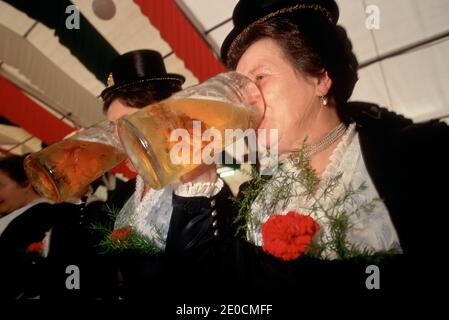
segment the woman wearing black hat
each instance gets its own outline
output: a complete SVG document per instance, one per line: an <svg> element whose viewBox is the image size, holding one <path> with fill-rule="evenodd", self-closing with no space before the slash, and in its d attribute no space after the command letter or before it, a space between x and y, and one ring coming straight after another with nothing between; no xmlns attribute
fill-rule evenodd
<svg viewBox="0 0 449 320"><path fill-rule="evenodd" d="M107 83L107 87L101 94L104 110L108 120L116 122L119 118L133 113L144 107L167 98L182 89L185 78L179 74L167 73L161 53L153 50L143 49L129 52L120 56L113 61ZM171 192L166 190L156 191L144 186L143 181L140 177L127 183L127 186L114 193L110 203L114 208L121 208L127 204L120 214L116 223L117 228L132 223L137 219L142 220L146 217L137 217L137 212L141 212L143 216L148 209L153 198L167 198L168 207L170 207L171 197ZM142 228L144 233L151 235L151 223L147 221L140 221L138 228ZM130 169L134 171L132 165L127 162ZM134 193L133 199L129 197ZM146 208L142 209L144 203Z"/></svg>
<svg viewBox="0 0 449 320"><path fill-rule="evenodd" d="M101 94L103 101L103 108L109 121L115 121L153 103L163 100L182 89L185 78L179 74L167 73L161 53L153 50L143 49L129 52L120 56L113 61L107 83L107 87ZM125 228L131 225L138 232L150 238L159 247L163 249L172 209L172 191L170 187L160 190L151 190L138 176L115 190L108 201L108 207L120 210L114 226L115 229ZM139 295L140 289L148 285L147 280L154 283L157 279L160 272L160 259L130 252L122 256L120 267L123 277L124 292L121 293L127 297ZM131 164L127 163L128 167L134 171Z"/></svg>
<svg viewBox="0 0 449 320"><path fill-rule="evenodd" d="M234 28L224 41L221 52L223 61L228 67L246 75L256 82L263 94L266 105L265 116L259 128L277 129L279 135L278 148L282 166L263 186L262 179L249 183L241 194L240 206L235 207L223 190L216 195L192 197L175 192L173 199L174 208L167 240L166 251L174 262L182 263L186 272L178 279L190 281L185 293L200 291L208 295L213 289L230 286L235 294L243 292L280 295L285 292L305 295L334 289L338 292L367 292L371 289L400 290L423 284L432 284L433 279L424 279L421 267L436 267L433 254L442 249L441 228L434 225L431 231L423 233L423 220L447 212L442 203L444 188L438 188L448 178L448 171L442 171L449 159L440 147L449 145L449 130L446 124L438 122L418 124L370 103L348 103L357 79L358 64L345 30L336 24L340 13L334 0L240 0L233 13ZM212 169L192 182L220 183ZM237 226L233 223L236 213L245 231L242 237L235 235ZM371 279L368 266L374 262L378 268ZM423 256L429 257L424 264Z"/></svg>

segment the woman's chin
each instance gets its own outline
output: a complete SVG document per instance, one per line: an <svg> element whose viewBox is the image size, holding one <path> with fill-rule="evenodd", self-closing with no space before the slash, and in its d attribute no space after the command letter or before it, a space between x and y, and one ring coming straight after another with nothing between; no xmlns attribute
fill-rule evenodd
<svg viewBox="0 0 449 320"><path fill-rule="evenodd" d="M0 215L5 215L10 213L15 210L12 210L6 205L2 203L1 205L0 203Z"/></svg>

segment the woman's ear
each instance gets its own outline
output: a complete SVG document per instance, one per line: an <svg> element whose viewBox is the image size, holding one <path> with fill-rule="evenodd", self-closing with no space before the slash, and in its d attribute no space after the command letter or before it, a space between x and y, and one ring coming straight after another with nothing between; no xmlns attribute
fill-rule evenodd
<svg viewBox="0 0 449 320"><path fill-rule="evenodd" d="M323 70L319 76L318 75L317 88L317 95L320 96L326 96L331 88L332 82L331 78L329 76L327 71L323 69Z"/></svg>

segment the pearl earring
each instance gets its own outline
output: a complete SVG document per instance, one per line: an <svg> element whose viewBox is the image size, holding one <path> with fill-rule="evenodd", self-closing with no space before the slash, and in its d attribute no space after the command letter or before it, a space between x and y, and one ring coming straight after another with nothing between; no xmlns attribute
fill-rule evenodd
<svg viewBox="0 0 449 320"><path fill-rule="evenodd" d="M327 96L320 96L320 101L323 106L327 106L328 102L328 100Z"/></svg>

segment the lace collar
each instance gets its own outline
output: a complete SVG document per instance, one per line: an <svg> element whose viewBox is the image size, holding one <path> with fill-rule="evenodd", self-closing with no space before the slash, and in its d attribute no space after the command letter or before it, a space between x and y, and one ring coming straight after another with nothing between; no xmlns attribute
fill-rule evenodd
<svg viewBox="0 0 449 320"><path fill-rule="evenodd" d="M115 224L115 228L120 228L129 225L134 227L143 234L156 241L161 248L165 247L165 241L168 230L172 209L172 194L173 190L170 186L160 190L151 189L143 195L145 186L142 178L139 175L136 180L136 190L121 210Z"/></svg>
<svg viewBox="0 0 449 320"><path fill-rule="evenodd" d="M330 157L330 161L325 170L321 176L316 195L318 196L322 193L327 180L333 177L343 171L342 183L342 188L350 182L358 161L360 153L353 142L356 135L355 124L351 123L341 140L333 151ZM304 197L298 196L289 200L287 204L283 206L279 205L276 208L276 212L266 212L263 210L264 204L260 204L257 200L253 203L251 211L254 216L257 223L248 225L248 240L258 245L262 245L262 240L260 228L260 224L267 220L271 213L285 213L291 210L298 211L307 212L307 208L311 205L310 201L306 201ZM283 167L286 172L297 173L298 170L291 159L287 159L283 161ZM269 187L266 192L269 196L266 197L267 202L271 201L271 191ZM303 186L299 185L294 187L298 190L304 189ZM278 170L271 179L275 179L279 173ZM313 217L319 220L322 217ZM302 192L298 191L299 196Z"/></svg>

